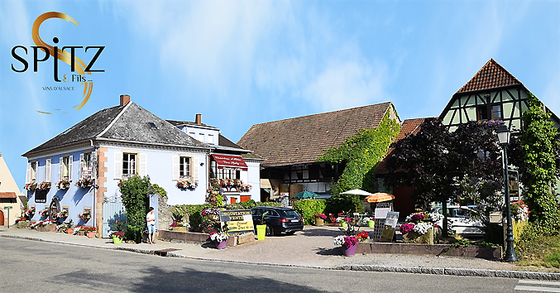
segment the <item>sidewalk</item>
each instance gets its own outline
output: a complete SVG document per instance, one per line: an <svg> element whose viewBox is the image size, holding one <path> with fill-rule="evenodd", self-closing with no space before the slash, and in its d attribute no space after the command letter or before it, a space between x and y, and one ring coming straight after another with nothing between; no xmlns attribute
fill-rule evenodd
<svg viewBox="0 0 560 293"><path fill-rule="evenodd" d="M377 254L356 255L351 257L343 257L341 247L333 245L333 237L341 234L337 227L324 227L306 226L304 230L293 235L275 236L267 236L265 240L226 248L222 250L214 249L213 244L175 243L160 241L153 245L144 243L140 244L113 244L111 239L89 238L81 236L49 232L39 232L35 230L0 227L0 237L6 237L107 249L118 249L150 254L163 250L176 249L168 252L167 256L206 260L223 261L269 265L292 266L325 269L336 269L401 272L456 275L468 275L560 280L560 273L550 273L551 269L518 266L509 263L475 258L465 258L425 255ZM370 232L372 228L363 229Z"/></svg>

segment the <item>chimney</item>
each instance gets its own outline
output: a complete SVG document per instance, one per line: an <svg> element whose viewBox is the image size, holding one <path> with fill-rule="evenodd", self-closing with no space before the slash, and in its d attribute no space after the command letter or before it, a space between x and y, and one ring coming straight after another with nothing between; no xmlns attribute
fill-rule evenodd
<svg viewBox="0 0 560 293"><path fill-rule="evenodd" d="M120 95L120 106L123 106L129 103L130 101L130 95Z"/></svg>
<svg viewBox="0 0 560 293"><path fill-rule="evenodd" d="M201 114L196 114L195 122L197 125L201 125L202 124L201 121Z"/></svg>

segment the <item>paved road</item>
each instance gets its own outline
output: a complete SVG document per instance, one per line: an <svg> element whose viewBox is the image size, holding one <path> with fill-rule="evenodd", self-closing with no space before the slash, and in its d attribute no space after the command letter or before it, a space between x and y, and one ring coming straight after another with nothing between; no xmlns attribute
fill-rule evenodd
<svg viewBox="0 0 560 293"><path fill-rule="evenodd" d="M180 292L462 292L525 292L514 289L521 286L543 286L538 284L520 284L518 279L469 277L346 271L282 267L261 265L228 263L161 257L127 252L7 238L0 238L0 292Z"/></svg>

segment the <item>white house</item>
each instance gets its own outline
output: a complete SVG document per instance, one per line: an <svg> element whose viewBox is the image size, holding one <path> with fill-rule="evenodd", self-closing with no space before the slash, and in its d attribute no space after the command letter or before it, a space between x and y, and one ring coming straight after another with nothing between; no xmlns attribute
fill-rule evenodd
<svg viewBox="0 0 560 293"><path fill-rule="evenodd" d="M60 210L67 210L75 224L95 226L99 232L110 219L103 213L104 203L120 202L119 181L132 175L149 176L152 183L156 183L167 191L169 204L199 204L204 203L208 186L213 174L210 168L214 153L223 149L219 144L205 143L193 138L179 128L144 109L131 101L129 95L120 95L120 105L102 110L92 115L39 146L27 152L23 156L28 158L26 188L36 183L38 188L28 191L29 206L35 206L34 220L42 219L39 210L48 209L51 217ZM259 158L250 158L247 163L252 166L244 171L248 182L256 182L258 192ZM237 157L250 152L240 148L229 150L228 155ZM252 192L239 192L238 198L246 200L253 199ZM176 183L185 181L192 183L192 188L179 188ZM90 210L92 219L81 219L78 215ZM63 185L66 181L70 183L66 189ZM51 183L50 188L46 188L47 183ZM215 135L219 138L219 130ZM45 188L40 189L42 183Z"/></svg>

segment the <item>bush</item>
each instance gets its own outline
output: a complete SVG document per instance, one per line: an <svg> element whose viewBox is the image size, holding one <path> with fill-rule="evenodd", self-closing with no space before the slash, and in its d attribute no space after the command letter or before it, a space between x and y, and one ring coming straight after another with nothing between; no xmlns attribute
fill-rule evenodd
<svg viewBox="0 0 560 293"><path fill-rule="evenodd" d="M338 195L334 195L326 199L326 204L325 213L333 213L335 216L339 213L350 211L355 211L357 206L359 212L363 212L363 206L362 202L357 195L344 195L340 194Z"/></svg>
<svg viewBox="0 0 560 293"><path fill-rule="evenodd" d="M541 227L532 223L528 223L525 227L519 239L515 239L516 247L516 254L519 260L519 265L530 265L539 266L560 268L560 237L557 235L552 235L548 234L548 227Z"/></svg>
<svg viewBox="0 0 560 293"><path fill-rule="evenodd" d="M119 182L119 189L120 187L122 201L125 207L128 221L126 230L125 239L129 240L133 240L138 243L141 242L143 236L142 232L146 224L146 214L148 213L149 201L148 194L151 189L150 177L140 177L136 175Z"/></svg>
<svg viewBox="0 0 560 293"><path fill-rule="evenodd" d="M302 200L298 200L294 202L294 209L303 217L305 225L309 225L314 223L314 214L324 214L327 205L325 200L319 199L304 199Z"/></svg>

